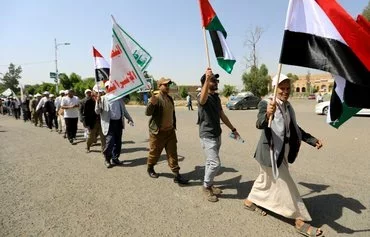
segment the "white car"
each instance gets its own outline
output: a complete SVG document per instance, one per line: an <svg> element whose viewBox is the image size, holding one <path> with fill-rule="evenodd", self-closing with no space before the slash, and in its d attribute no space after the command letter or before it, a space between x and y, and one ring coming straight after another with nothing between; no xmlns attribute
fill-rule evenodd
<svg viewBox="0 0 370 237"><path fill-rule="evenodd" d="M315 113L323 115L321 114L327 115L328 111L329 111L330 101L326 101L316 104L315 109ZM362 109L356 114L359 115L370 115L370 109Z"/></svg>

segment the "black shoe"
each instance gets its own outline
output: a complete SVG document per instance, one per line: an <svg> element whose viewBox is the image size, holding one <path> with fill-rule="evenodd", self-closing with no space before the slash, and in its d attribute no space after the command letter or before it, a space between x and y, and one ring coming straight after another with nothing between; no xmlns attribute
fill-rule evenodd
<svg viewBox="0 0 370 237"><path fill-rule="evenodd" d="M109 159L105 159L104 164L107 168L112 168L112 164L111 164Z"/></svg>
<svg viewBox="0 0 370 237"><path fill-rule="evenodd" d="M189 182L190 181L184 178L179 174L175 174L174 183L183 184L188 184Z"/></svg>
<svg viewBox="0 0 370 237"><path fill-rule="evenodd" d="M113 164L116 165L120 165L123 163L117 158L113 158L112 161Z"/></svg>
<svg viewBox="0 0 370 237"><path fill-rule="evenodd" d="M68 139L71 144L73 144L73 139L71 138L69 139Z"/></svg>
<svg viewBox="0 0 370 237"><path fill-rule="evenodd" d="M158 178L159 176L160 175L155 172L153 167L150 168L148 168L147 171L150 177L153 178Z"/></svg>

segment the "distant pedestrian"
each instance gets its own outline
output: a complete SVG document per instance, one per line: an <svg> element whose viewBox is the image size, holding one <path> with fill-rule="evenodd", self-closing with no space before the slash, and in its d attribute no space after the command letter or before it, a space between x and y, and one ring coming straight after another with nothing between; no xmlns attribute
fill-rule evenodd
<svg viewBox="0 0 370 237"><path fill-rule="evenodd" d="M192 103L192 98L190 94L189 92L186 98L188 110L193 110Z"/></svg>
<svg viewBox="0 0 370 237"><path fill-rule="evenodd" d="M58 124L58 132L59 134L66 130L65 125L64 115L64 111L65 110L61 109L61 103L62 99L65 95L66 94L64 90L62 90L59 92L59 96L55 99L54 103L56 111L57 118ZM66 132L64 136L66 137Z"/></svg>
<svg viewBox="0 0 370 237"><path fill-rule="evenodd" d="M102 152L104 151L105 145L105 137L102 131L101 124L100 114L96 114L95 110L96 102L98 96L102 96L102 90L96 87L93 88L92 96L89 97L85 102L83 108L83 110L80 109L81 114L83 114L83 117L84 125L88 131L88 135L86 143L87 147L86 146L87 152L90 152L90 149L93 143L97 142L97 137L100 136Z"/></svg>
<svg viewBox="0 0 370 237"><path fill-rule="evenodd" d="M63 97L61 103L61 107L64 111L64 117L66 125L67 138L71 144L74 144L73 139L77 138L76 137L77 130L78 124L79 111L78 110L79 105L79 101L78 97L74 96L74 90L70 89L71 90L68 90L67 96Z"/></svg>

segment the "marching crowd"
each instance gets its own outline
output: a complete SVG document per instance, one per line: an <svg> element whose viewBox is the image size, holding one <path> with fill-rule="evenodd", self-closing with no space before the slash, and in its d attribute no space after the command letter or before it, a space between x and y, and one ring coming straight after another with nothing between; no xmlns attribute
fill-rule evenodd
<svg viewBox="0 0 370 237"><path fill-rule="evenodd" d="M256 127L262 131L254 157L260 165L260 171L247 198L243 202L244 208L263 216L267 214L266 210L270 211L282 216L295 220L295 227L298 232L306 236L323 236L323 231L306 223L311 217L289 172L289 164L293 163L298 155L302 140L319 150L322 146L321 141L307 133L297 124L294 109L288 100L290 93L290 79L282 75L273 79L273 85L277 87L276 101L268 99L262 100L258 106L259 111L257 117ZM89 152L92 144L97 142L97 138L100 136L102 152L104 157L104 165L108 168L121 164L119 157L121 152L122 134L126 118L128 124L133 125L133 120L126 108L123 98L110 102L104 94L104 90L94 86L93 90L85 89L85 98L80 101L74 94L74 90L60 91L58 98L46 91L41 95L29 96L20 104L13 97L2 103L1 109L6 102L17 120L20 116L19 108L22 108L24 121L30 120L37 126L43 127L43 120L51 132L54 128L73 144L76 137L78 120L84 124L86 138L86 151ZM217 202L222 190L214 185L214 179L221 166L221 162L219 154L221 145L221 121L229 128L235 137L241 136L223 111L218 92L219 74L214 74L209 67L201 78L201 90L197 97L198 107L198 119L200 144L205 156L205 170L202 191L208 202ZM186 185L189 181L180 174L180 167L178 162L176 128L176 118L174 101L169 94L170 79L161 78L157 83L160 93L152 96L146 107L145 114L150 117L149 122L149 152L147 160L147 172L150 178L156 179L160 176L154 169L163 150L167 153L168 164L174 175L174 183ZM105 90L110 86L108 80L105 84ZM269 117L274 117L269 127Z"/></svg>

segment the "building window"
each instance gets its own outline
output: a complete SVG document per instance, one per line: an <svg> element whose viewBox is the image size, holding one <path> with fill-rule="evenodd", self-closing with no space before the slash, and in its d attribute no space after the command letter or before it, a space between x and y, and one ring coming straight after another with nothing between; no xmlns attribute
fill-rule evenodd
<svg viewBox="0 0 370 237"><path fill-rule="evenodd" d="M298 92L300 92L300 88L298 86L296 89L296 92L300 93Z"/></svg>
<svg viewBox="0 0 370 237"><path fill-rule="evenodd" d="M306 88L304 87L302 87L302 92L301 90L302 93L306 92Z"/></svg>

